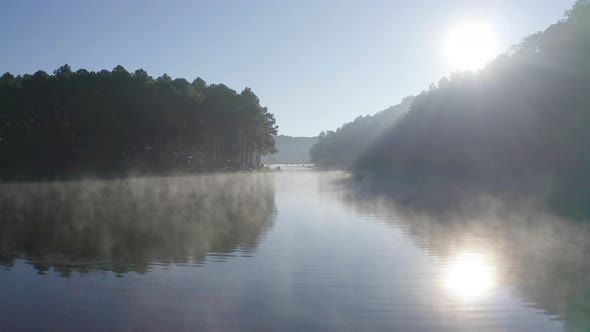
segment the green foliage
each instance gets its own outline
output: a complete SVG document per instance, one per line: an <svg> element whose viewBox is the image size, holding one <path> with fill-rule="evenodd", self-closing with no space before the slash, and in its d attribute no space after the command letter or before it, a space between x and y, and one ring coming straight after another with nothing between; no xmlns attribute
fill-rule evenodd
<svg viewBox="0 0 590 332"><path fill-rule="evenodd" d="M416 97L407 114L374 145L360 163L359 168L377 170L398 174L407 178L426 175L434 175L449 179L494 179L510 177L518 178L540 176L545 179L553 179L560 183L567 183L564 178L586 179L590 166L590 33L590 1L578 1L572 10L566 14L566 18L542 32L527 37L508 54L499 57L479 73L459 73L442 82L438 86Z"/></svg>
<svg viewBox="0 0 590 332"><path fill-rule="evenodd" d="M184 79L173 79L165 74L153 80L142 68L131 73L119 65L112 71L89 72L83 69L73 72L70 66L64 65L55 71L53 76L39 70L36 74L15 77L7 73L0 77L0 151L1 155L0 176L5 178L46 177L85 173L109 173L130 170L155 172L182 169L220 168L232 164L259 164L261 155L274 152L274 137L277 132L274 116L263 107L254 93L248 88L239 94L224 85L207 85L200 77L191 84Z"/></svg>
<svg viewBox="0 0 590 332"><path fill-rule="evenodd" d="M414 98L411 96L403 99L399 105L390 107L372 116L359 116L353 121L345 124L335 131L329 131L320 133L316 144L311 148L310 153L312 162L319 166L330 167L351 167L368 147L376 141L382 133L393 125L398 119L402 115L407 111Z"/></svg>

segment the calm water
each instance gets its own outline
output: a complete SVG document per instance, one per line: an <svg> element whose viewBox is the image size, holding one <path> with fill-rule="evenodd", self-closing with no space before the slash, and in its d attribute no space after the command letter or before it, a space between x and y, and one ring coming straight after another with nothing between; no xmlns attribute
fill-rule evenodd
<svg viewBox="0 0 590 332"><path fill-rule="evenodd" d="M478 200L477 208L437 209L403 205L367 185L352 185L345 174L336 172L322 173L301 168L266 174L248 174L9 185L0 188L0 331L43 330L75 330L98 331L118 330L295 331L590 331L590 234L587 224L563 221L531 203L514 209L485 196Z"/></svg>

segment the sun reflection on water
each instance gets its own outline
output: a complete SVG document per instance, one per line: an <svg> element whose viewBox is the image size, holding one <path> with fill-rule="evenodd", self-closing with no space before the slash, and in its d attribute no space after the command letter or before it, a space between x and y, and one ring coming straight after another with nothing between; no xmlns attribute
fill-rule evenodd
<svg viewBox="0 0 590 332"><path fill-rule="evenodd" d="M460 254L450 261L446 267L443 280L445 289L449 294L457 297L463 300L470 301L480 300L490 295L496 283L496 272L494 266L486 256L479 253L470 252Z"/></svg>

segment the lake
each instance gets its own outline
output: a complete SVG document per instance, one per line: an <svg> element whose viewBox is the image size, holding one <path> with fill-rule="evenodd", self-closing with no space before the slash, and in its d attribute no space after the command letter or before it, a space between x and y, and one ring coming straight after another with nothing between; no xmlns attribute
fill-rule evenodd
<svg viewBox="0 0 590 332"><path fill-rule="evenodd" d="M0 330L169 331L485 331L590 331L590 229L586 223L564 220L534 202L520 202L514 206L484 195L469 203L446 206L401 203L370 184L356 184L346 173L284 167L278 172L14 184L2 184L0 193Z"/></svg>

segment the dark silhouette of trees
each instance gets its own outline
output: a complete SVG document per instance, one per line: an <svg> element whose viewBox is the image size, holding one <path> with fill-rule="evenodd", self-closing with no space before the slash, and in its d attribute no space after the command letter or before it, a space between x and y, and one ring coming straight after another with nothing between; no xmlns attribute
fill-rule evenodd
<svg viewBox="0 0 590 332"><path fill-rule="evenodd" d="M321 132L316 142L309 152L311 156L312 162L319 166L326 167L342 167L347 168L353 165L363 152L376 141L381 134L392 126L399 117L407 111L414 98L411 96L403 99L400 104L388 108L372 116L359 116L353 121L345 124L335 131Z"/></svg>
<svg viewBox="0 0 590 332"><path fill-rule="evenodd" d="M587 182L590 163L590 41L590 0L580 0L564 19L545 30L527 37L509 53L501 56L477 73L460 73L439 82L438 86L417 96L406 115L381 138L360 160L358 168L392 172L409 178L425 175L451 179L487 179L536 177L546 179L555 179L559 182L566 178Z"/></svg>
<svg viewBox="0 0 590 332"><path fill-rule="evenodd" d="M0 77L0 176L7 178L48 177L90 173L108 174L129 171L160 172L182 170L195 170L226 167L230 165L260 164L260 156L274 152L274 137L277 132L274 116L261 106L258 98L248 87L239 93L222 84L209 86L199 77L191 83L181 78L173 79L165 74L155 79L140 69L131 74L120 65L110 71L90 72L83 69L74 72L67 64L50 75L40 70L34 74L15 77L8 72Z"/></svg>
<svg viewBox="0 0 590 332"><path fill-rule="evenodd" d="M590 0L578 0L571 10L567 11L563 19L543 31L531 35L477 72L460 72L444 78L413 99L406 112L380 132L374 129L383 122L377 117L361 117L334 132L322 133L310 153L314 162L320 165L352 168L357 178L374 179L389 187L395 187L402 196L430 195L438 199L448 194L448 190L473 188L494 192L542 195L553 209L559 214L578 219L590 218L590 209L587 204L590 185L590 37ZM372 120L379 124L369 124Z"/></svg>
<svg viewBox="0 0 590 332"><path fill-rule="evenodd" d="M443 188L458 186L475 186L492 190L530 192L546 196L548 202L558 213L575 218L586 219L590 215L587 200L590 184L590 40L590 0L579 0L563 19L545 30L527 37L508 53L500 56L479 72L455 73L416 97L407 113L381 136L357 161L355 169L359 176L373 175L394 181L396 187L421 192L438 188L437 196L445 195Z"/></svg>

